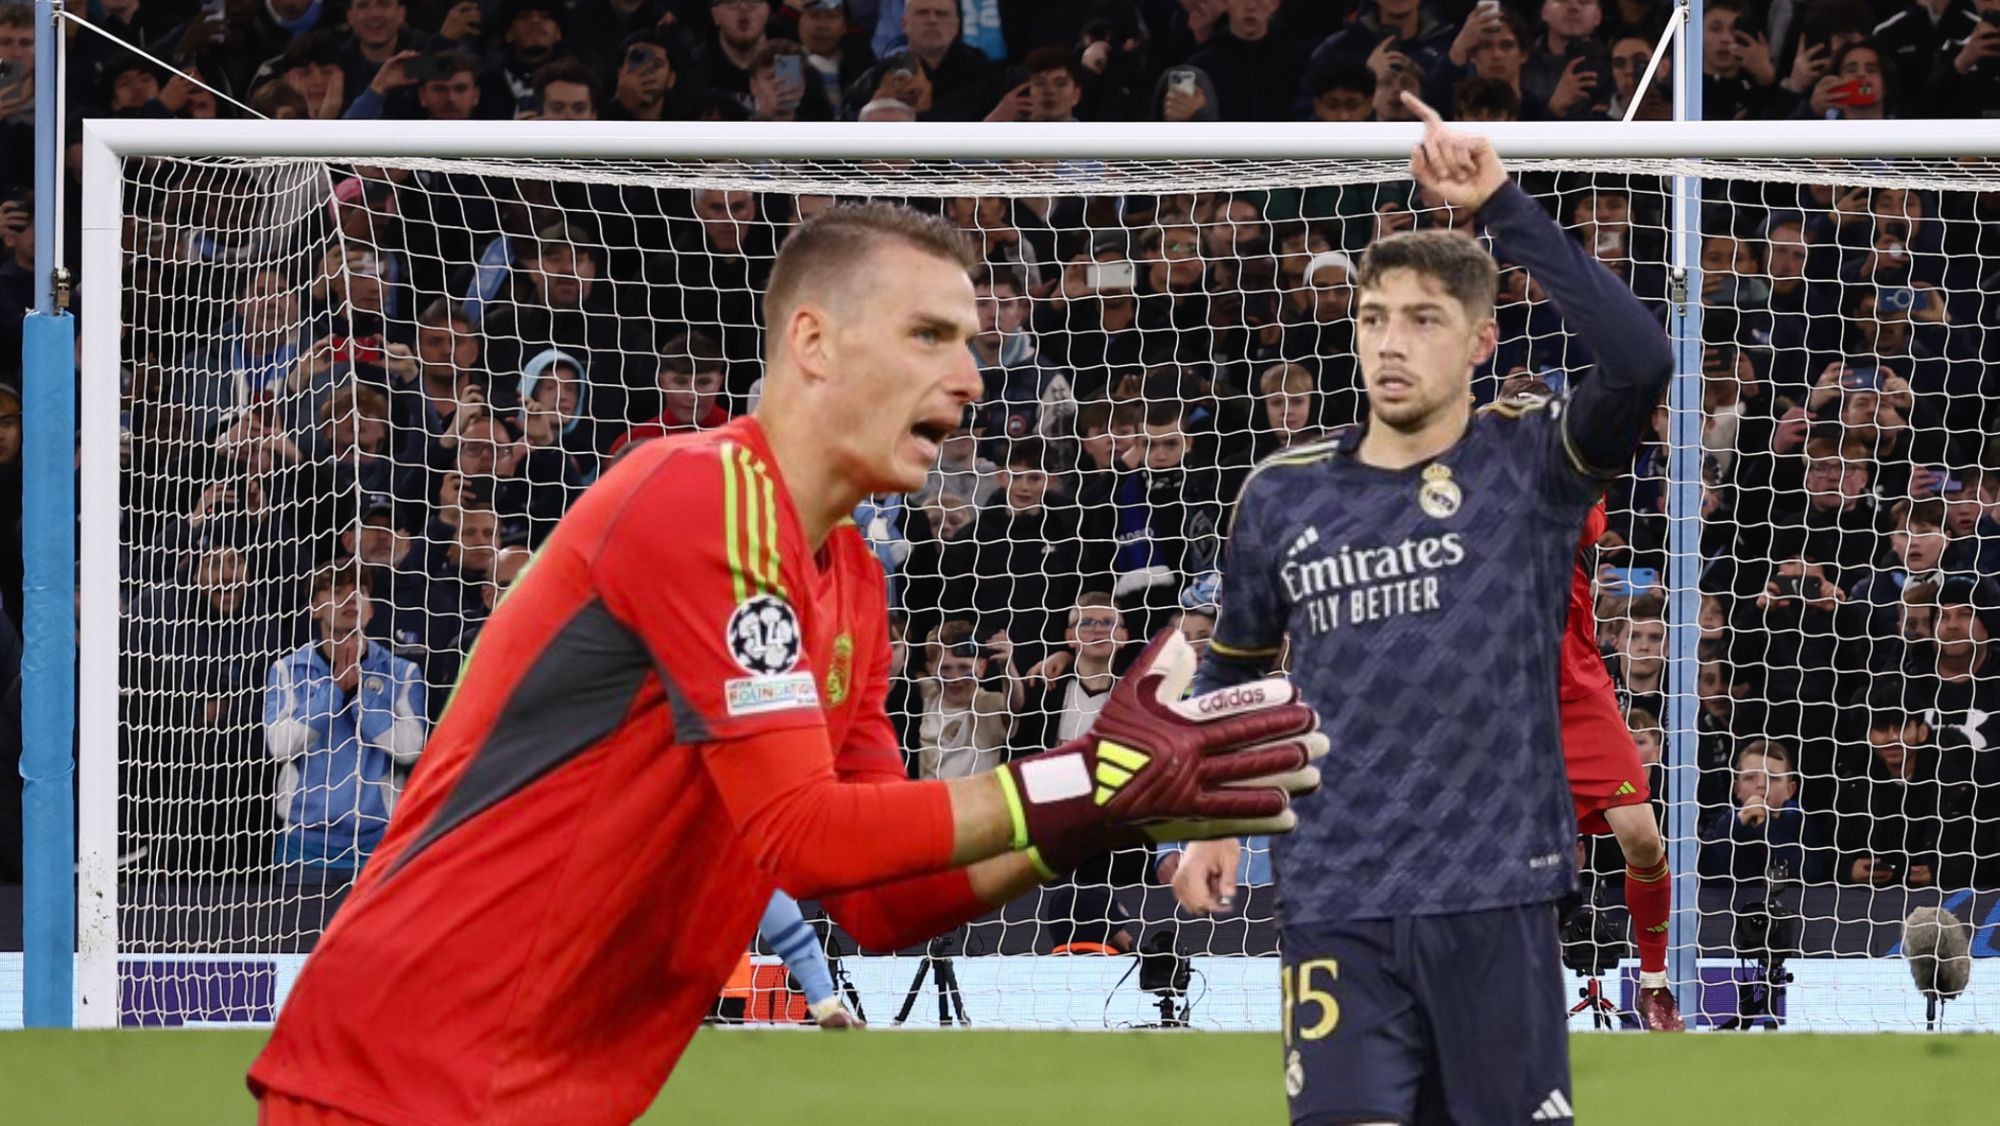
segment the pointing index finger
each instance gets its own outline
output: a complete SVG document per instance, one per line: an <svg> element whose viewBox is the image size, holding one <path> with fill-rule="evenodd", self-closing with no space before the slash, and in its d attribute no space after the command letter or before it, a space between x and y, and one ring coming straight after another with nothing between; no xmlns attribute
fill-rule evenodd
<svg viewBox="0 0 2000 1126"><path fill-rule="evenodd" d="M1423 121L1428 129L1442 128L1444 123L1439 113L1415 94L1406 90L1400 95L1405 105Z"/></svg>

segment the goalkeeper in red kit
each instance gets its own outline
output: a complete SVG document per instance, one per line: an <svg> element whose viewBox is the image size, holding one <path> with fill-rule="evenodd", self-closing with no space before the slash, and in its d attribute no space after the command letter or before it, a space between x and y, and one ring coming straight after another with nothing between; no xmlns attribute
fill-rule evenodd
<svg viewBox="0 0 2000 1126"><path fill-rule="evenodd" d="M1683 1031L1684 1025L1666 976L1666 955L1672 887L1664 845L1651 809L1648 776L1621 711L1596 640L1591 559L1609 524L1602 501L1589 512L1578 542L1560 664L1559 689L1561 732L1565 764L1580 834L1614 834L1627 861L1625 902L1640 961L1639 1017L1650 1031ZM1503 385L1501 398L1552 399L1549 385L1531 376L1517 376Z"/></svg>
<svg viewBox="0 0 2000 1126"><path fill-rule="evenodd" d="M1277 680L1180 701L1195 662L1184 642L1162 636L1123 680L1083 738L978 778L909 782L885 707L890 658L883 572L847 514L868 494L917 489L982 381L967 344L979 327L963 237L940 221L897 206L835 207L797 229L776 258L766 298L766 384L756 414L707 433L657 440L628 453L567 515L491 617L378 849L302 970L248 1079L266 1123L607 1123L632 1121L651 1103L751 936L774 888L819 900L863 946L885 950L918 943L985 912L1109 846L1159 837L1288 830L1290 795L1316 786L1317 718Z"/></svg>

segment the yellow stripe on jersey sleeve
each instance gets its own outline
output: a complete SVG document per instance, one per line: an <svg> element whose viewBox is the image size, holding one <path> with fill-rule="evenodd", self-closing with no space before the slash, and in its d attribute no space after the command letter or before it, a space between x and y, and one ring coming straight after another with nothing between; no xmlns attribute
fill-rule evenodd
<svg viewBox="0 0 2000 1126"><path fill-rule="evenodd" d="M742 489L737 476L736 447L734 443L723 442L721 459L724 499L724 537L727 561L731 575L734 602L742 603L749 593L739 542L741 519Z"/></svg>
<svg viewBox="0 0 2000 1126"><path fill-rule="evenodd" d="M780 540L777 517L778 507L775 496L775 484L766 467L759 461L753 465L756 477L761 481L767 557L767 575L771 590L781 597L789 597L782 579Z"/></svg>

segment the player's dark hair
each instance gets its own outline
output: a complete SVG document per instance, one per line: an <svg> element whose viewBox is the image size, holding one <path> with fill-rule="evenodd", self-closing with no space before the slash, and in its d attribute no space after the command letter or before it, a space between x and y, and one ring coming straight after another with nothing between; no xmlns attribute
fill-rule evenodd
<svg viewBox="0 0 2000 1126"><path fill-rule="evenodd" d="M1493 257L1468 236L1450 231L1418 231L1396 234L1375 242L1367 251L1358 271L1357 288L1364 291L1376 287L1384 275L1394 270L1408 270L1437 282L1475 320L1491 317L1497 297L1497 268Z"/></svg>
<svg viewBox="0 0 2000 1126"><path fill-rule="evenodd" d="M836 205L801 223L784 241L772 267L765 300L767 335L777 339L795 307L810 294L854 291L857 266L882 244L898 244L950 261L969 271L980 259L966 235L941 217L896 204L870 202Z"/></svg>

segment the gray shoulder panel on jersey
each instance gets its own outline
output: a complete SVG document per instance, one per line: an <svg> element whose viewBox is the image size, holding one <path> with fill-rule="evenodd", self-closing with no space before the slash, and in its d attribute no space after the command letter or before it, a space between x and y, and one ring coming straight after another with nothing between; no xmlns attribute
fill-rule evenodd
<svg viewBox="0 0 2000 1126"><path fill-rule="evenodd" d="M673 707L677 741L691 733L685 727L691 708L662 670L657 670L641 638L616 619L602 602L594 600L581 608L550 638L530 668L515 683L481 743L422 834L395 861L399 869L440 838L586 752L621 725L648 675L659 674Z"/></svg>

